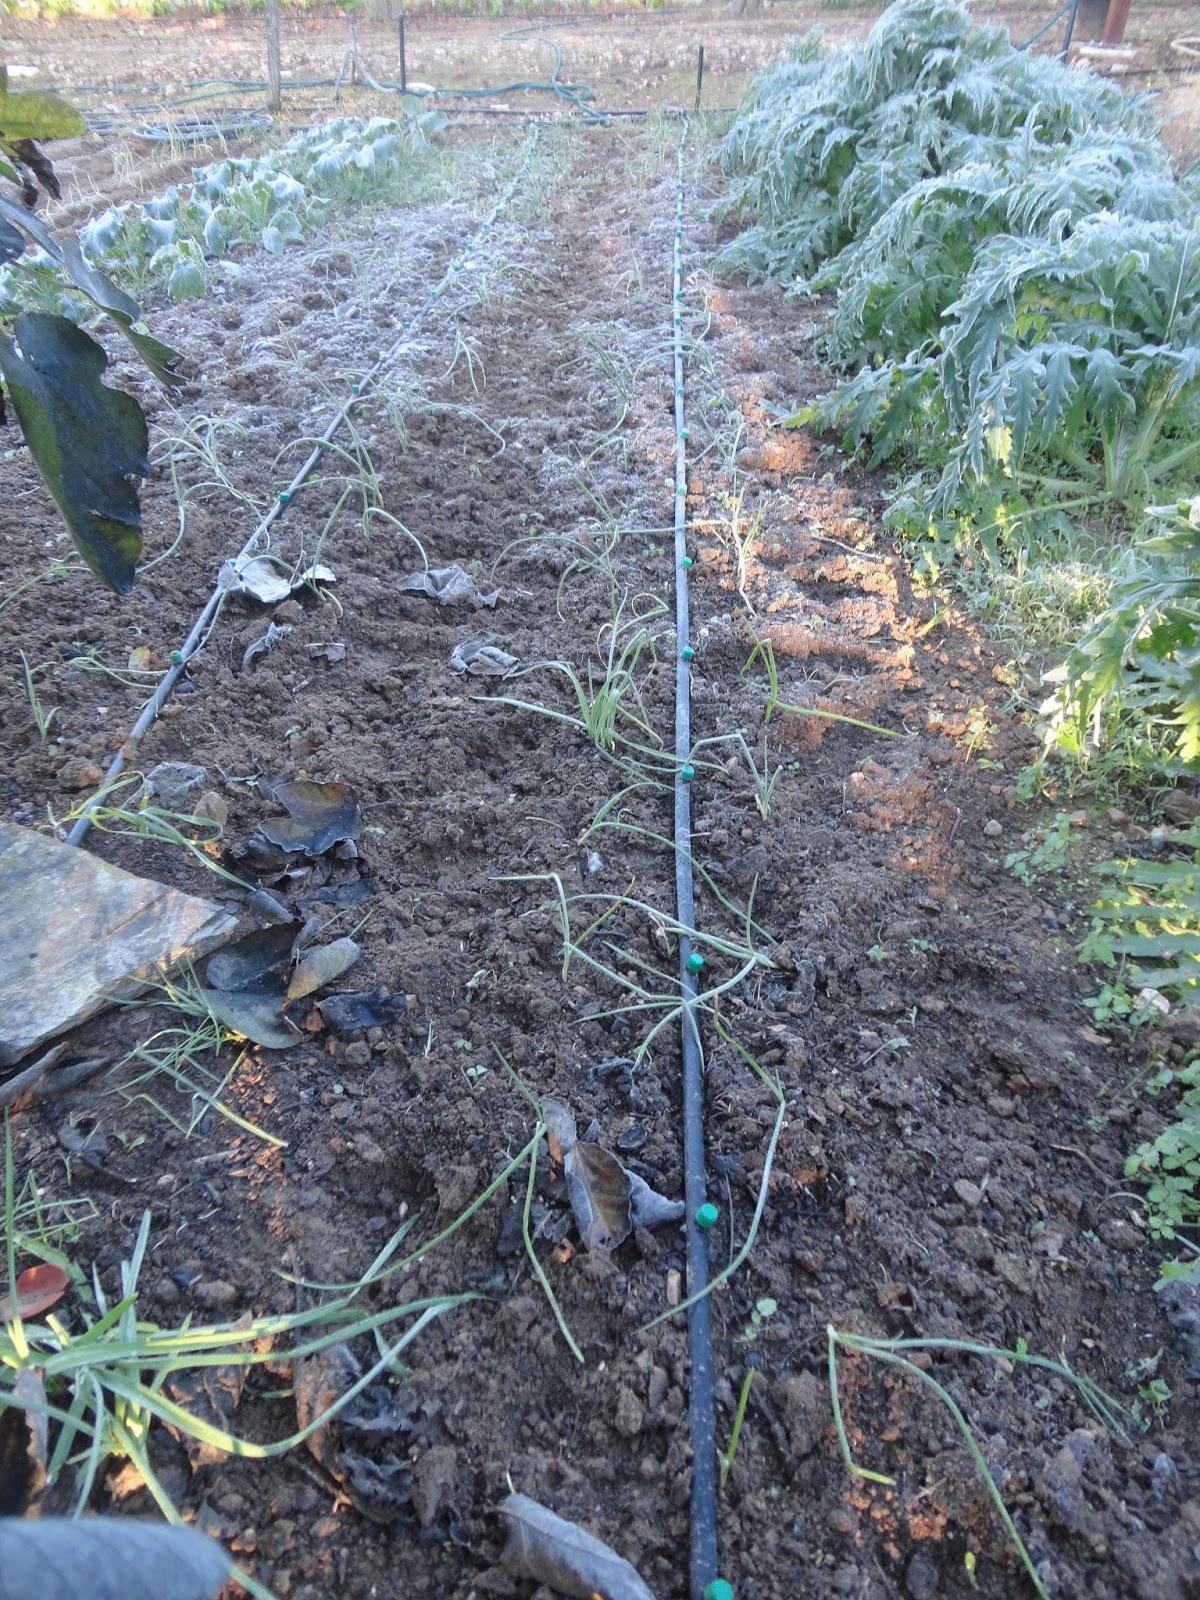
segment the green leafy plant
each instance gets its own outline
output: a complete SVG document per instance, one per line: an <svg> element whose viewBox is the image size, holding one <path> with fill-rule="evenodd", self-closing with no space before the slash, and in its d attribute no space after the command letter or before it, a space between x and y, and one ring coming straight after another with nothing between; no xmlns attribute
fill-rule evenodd
<svg viewBox="0 0 1200 1600"><path fill-rule="evenodd" d="M1035 842L1007 855L1004 866L1023 883L1030 884L1041 875L1060 872L1066 862L1071 833L1071 819L1069 813L1059 812Z"/></svg>
<svg viewBox="0 0 1200 1600"><path fill-rule="evenodd" d="M1179 1093L1173 1120L1155 1140L1144 1143L1125 1160L1125 1176L1147 1184L1145 1200L1147 1225L1153 1237L1170 1240L1191 1238L1200 1226L1200 1055L1177 1071L1163 1074L1155 1088L1178 1087Z"/></svg>
<svg viewBox="0 0 1200 1600"><path fill-rule="evenodd" d="M393 197L425 192L438 169L416 119L376 118L335 118L319 126L301 130L281 147L260 157L229 158L194 169L192 184L174 186L154 199L111 207L81 229L80 240L88 258L135 283L161 283L176 300L205 293L213 261L230 258L239 247L252 245L278 255L325 224L335 208L391 193Z"/></svg>
<svg viewBox="0 0 1200 1600"><path fill-rule="evenodd" d="M1196 825L1175 839L1174 847L1186 854L1161 862L1133 858L1103 866L1105 886L1092 912L1092 928L1080 947L1080 958L1110 966L1126 962L1131 979L1141 988L1152 988L1177 997L1194 996L1200 989L1200 826Z"/></svg>
<svg viewBox="0 0 1200 1600"><path fill-rule="evenodd" d="M1165 1429L1168 1419L1169 1404L1174 1394L1166 1379L1155 1377L1140 1385L1131 1409L1134 1418L1141 1432L1148 1432L1153 1425Z"/></svg>
<svg viewBox="0 0 1200 1600"><path fill-rule="evenodd" d="M762 1297L756 1302L749 1319L738 1339L738 1343L747 1344L755 1342L761 1335L769 1321L778 1312L778 1303L773 1297Z"/></svg>
<svg viewBox="0 0 1200 1600"><path fill-rule="evenodd" d="M131 590L141 542L140 508L134 480L149 471L147 426L142 409L133 398L102 383L109 359L102 346L76 323L82 306L89 316L103 316L126 337L157 378L168 386L182 381L174 371L178 356L143 330L139 305L86 260L73 238L58 244L32 212L39 188L56 196L60 190L51 165L36 142L84 131L83 118L56 95L8 93L6 72L0 67L0 177L20 187L22 204L0 196L0 418L7 398L34 460L85 563L105 584L121 595ZM24 307L19 289L27 282L33 287L32 308ZM49 303L49 284L58 285L59 303Z"/></svg>
<svg viewBox="0 0 1200 1600"><path fill-rule="evenodd" d="M1155 1015L1154 1009L1138 1004L1138 996L1130 993L1124 983L1119 980L1114 983L1104 983L1098 994L1084 1001L1084 1005L1091 1011L1097 1028L1103 1030L1125 1029L1131 1032L1151 1021Z"/></svg>
<svg viewBox="0 0 1200 1600"><path fill-rule="evenodd" d="M1105 744L1124 723L1157 723L1173 743L1175 755L1183 765L1200 767L1200 498L1150 508L1149 515L1158 532L1141 543L1137 571L1114 587L1107 609L1076 643L1062 668L1051 676L1058 686L1048 706L1053 741L1074 755Z"/></svg>

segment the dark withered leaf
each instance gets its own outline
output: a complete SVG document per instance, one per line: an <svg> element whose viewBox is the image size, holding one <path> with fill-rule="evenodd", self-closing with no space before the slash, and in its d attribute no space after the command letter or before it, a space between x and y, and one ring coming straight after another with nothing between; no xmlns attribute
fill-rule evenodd
<svg viewBox="0 0 1200 1600"><path fill-rule="evenodd" d="M390 1460L379 1462L344 1447L339 1453L338 1479L356 1509L371 1521L386 1525L397 1520L411 1500L412 1488L412 1472L406 1463Z"/></svg>
<svg viewBox="0 0 1200 1600"><path fill-rule="evenodd" d="M408 1011L408 995L386 995L381 993L361 992L331 995L319 1000L318 1007L328 1029L335 1033L386 1025L395 1021Z"/></svg>
<svg viewBox="0 0 1200 1600"><path fill-rule="evenodd" d="M523 1494L510 1494L499 1508L507 1526L508 1540L502 1558L505 1568L514 1575L540 1582L575 1600L654 1600L653 1594L632 1565L597 1538Z"/></svg>
<svg viewBox="0 0 1200 1600"><path fill-rule="evenodd" d="M234 1362L215 1367L175 1372L168 1378L166 1386L170 1395L189 1415L225 1432L230 1432L234 1415L239 1406L248 1370L247 1365ZM183 1444L193 1470L225 1460L229 1451L182 1429L177 1430L167 1423L168 1430ZM247 1312L242 1320L248 1329L251 1319Z"/></svg>
<svg viewBox="0 0 1200 1600"><path fill-rule="evenodd" d="M566 1151L563 1163L570 1201L583 1242L590 1248L614 1249L626 1239L631 1231L630 1198L631 1193L628 1175L617 1159L596 1143L581 1142Z"/></svg>
<svg viewBox="0 0 1200 1600"><path fill-rule="evenodd" d="M368 1436L377 1435L394 1435L411 1432L419 1403L417 1395L407 1388L394 1392L383 1383L370 1386L344 1407L338 1416L344 1431Z"/></svg>
<svg viewBox="0 0 1200 1600"><path fill-rule="evenodd" d="M562 1163L566 1154L578 1144L575 1115L564 1102L552 1097L545 1097L541 1103L541 1118L546 1127L547 1137L551 1158L557 1163Z"/></svg>
<svg viewBox="0 0 1200 1600"><path fill-rule="evenodd" d="M280 1000L277 995L245 993L204 988L201 993L215 1019L232 1032L267 1048L288 1049L299 1043L302 1035L290 1028L280 1012Z"/></svg>
<svg viewBox="0 0 1200 1600"><path fill-rule="evenodd" d="M97 341L63 317L31 312L20 314L12 324L17 342L0 333L0 369L25 440L85 563L117 594L127 594L133 586L136 560L141 548L141 516L134 478L149 472L147 424L140 406L129 396L101 382L109 359Z"/></svg>
<svg viewBox="0 0 1200 1600"><path fill-rule="evenodd" d="M348 1345L337 1343L296 1361L293 1377L293 1391L298 1423L302 1430L318 1423L305 1440L308 1450L319 1463L335 1476L339 1476L338 1453L332 1435L332 1424L318 1422L361 1376L361 1369Z"/></svg>
<svg viewBox="0 0 1200 1600"><path fill-rule="evenodd" d="M299 926L297 922L289 921L258 929L238 940L210 958L206 970L207 983L223 991L271 993L282 999L286 984L287 972L291 965L292 949Z"/></svg>
<svg viewBox="0 0 1200 1600"><path fill-rule="evenodd" d="M24 252L25 240L23 234L0 216L0 265L16 259Z"/></svg>
<svg viewBox="0 0 1200 1600"><path fill-rule="evenodd" d="M260 824L259 831L269 842L284 850L301 853L314 858L344 841L357 839L361 823L361 813L355 793L347 784L300 781L274 783L267 792L289 813L287 818L272 819Z"/></svg>
<svg viewBox="0 0 1200 1600"><path fill-rule="evenodd" d="M15 139L8 142L8 150L22 166L31 171L44 191L57 199L61 199L61 188L51 161L32 139Z"/></svg>

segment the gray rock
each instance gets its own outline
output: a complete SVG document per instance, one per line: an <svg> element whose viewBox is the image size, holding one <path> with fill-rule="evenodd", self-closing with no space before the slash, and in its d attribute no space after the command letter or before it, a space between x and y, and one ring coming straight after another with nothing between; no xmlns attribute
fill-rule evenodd
<svg viewBox="0 0 1200 1600"><path fill-rule="evenodd" d="M428 1528L434 1523L453 1485L457 1468L457 1451L451 1446L435 1446L424 1453L413 1467L412 1504L422 1528Z"/></svg>
<svg viewBox="0 0 1200 1600"><path fill-rule="evenodd" d="M167 810L188 810L187 803L191 795L200 792L207 785L208 775L206 767L182 762L164 762L157 765L146 774L142 792Z"/></svg>
<svg viewBox="0 0 1200 1600"><path fill-rule="evenodd" d="M823 1431L832 1421L832 1409L827 1384L812 1373L805 1372L781 1381L774 1386L772 1396L778 1409L793 1457L798 1460L810 1455L816 1447Z"/></svg>
<svg viewBox="0 0 1200 1600"><path fill-rule="evenodd" d="M756 877L762 878L771 866L771 858L767 849L761 845L756 845L742 855L732 858L727 864L727 872L732 882L739 887L746 886Z"/></svg>
<svg viewBox="0 0 1200 1600"><path fill-rule="evenodd" d="M630 1387L623 1386L619 1392L613 1425L624 1438L633 1438L640 1433L644 1419L644 1408Z"/></svg>
<svg viewBox="0 0 1200 1600"><path fill-rule="evenodd" d="M905 1575L906 1590L913 1600L934 1600L939 1588L937 1569L929 1553L922 1549L918 1549L909 1562Z"/></svg>

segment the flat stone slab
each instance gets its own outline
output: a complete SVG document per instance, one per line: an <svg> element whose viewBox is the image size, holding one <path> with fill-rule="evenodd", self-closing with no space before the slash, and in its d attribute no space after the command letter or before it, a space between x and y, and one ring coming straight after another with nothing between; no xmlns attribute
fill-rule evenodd
<svg viewBox="0 0 1200 1600"><path fill-rule="evenodd" d="M133 995L155 977L218 947L233 934L238 920L216 905L118 869L85 851L0 820L0 1067L14 1064L33 1049L119 1000Z"/></svg>

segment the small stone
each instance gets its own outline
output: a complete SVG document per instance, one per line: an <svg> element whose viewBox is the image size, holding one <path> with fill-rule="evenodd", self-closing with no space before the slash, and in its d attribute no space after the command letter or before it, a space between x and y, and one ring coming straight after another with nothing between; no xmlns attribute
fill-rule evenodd
<svg viewBox="0 0 1200 1600"><path fill-rule="evenodd" d="M954 1252L975 1265L988 1265L994 1259L995 1247L991 1236L982 1227L959 1227L952 1230L950 1240Z"/></svg>
<svg viewBox="0 0 1200 1600"><path fill-rule="evenodd" d="M669 1375L662 1367L654 1366L651 1371L648 1383L647 1409L651 1417L657 1412L665 1400L669 1389Z"/></svg>
<svg viewBox="0 0 1200 1600"><path fill-rule="evenodd" d="M912 1600L933 1600L938 1591L938 1576L936 1566L927 1551L918 1549L908 1564L905 1575L905 1586Z"/></svg>
<svg viewBox="0 0 1200 1600"><path fill-rule="evenodd" d="M1029 1263L1022 1258L998 1253L993 1262L993 1270L1015 1293L1026 1294L1031 1293L1034 1285L1034 1272Z"/></svg>
<svg viewBox="0 0 1200 1600"><path fill-rule="evenodd" d="M1170 1455L1164 1452L1159 1452L1155 1459L1152 1472L1152 1490L1156 1499L1162 1502L1170 1495L1178 1497L1181 1491L1181 1481L1178 1468Z"/></svg>
<svg viewBox="0 0 1200 1600"><path fill-rule="evenodd" d="M412 1504L422 1528L429 1528L436 1519L454 1482L457 1469L457 1452L452 1446L435 1446L424 1453L417 1461L413 1469Z"/></svg>
<svg viewBox="0 0 1200 1600"><path fill-rule="evenodd" d="M739 887L746 887L755 877L764 878L771 866L771 857L766 848L760 844L755 846L743 855L732 858L727 864L726 869L732 882Z"/></svg>
<svg viewBox="0 0 1200 1600"><path fill-rule="evenodd" d="M848 1228L859 1227L867 1223L870 1217L870 1207L867 1197L863 1194L853 1191L846 1199L844 1208L845 1222Z"/></svg>
<svg viewBox="0 0 1200 1600"><path fill-rule="evenodd" d="M1087 811L1083 809L1070 813L1068 819L1071 826L1082 829L1088 827L1090 823L1090 817Z"/></svg>
<svg viewBox="0 0 1200 1600"><path fill-rule="evenodd" d="M285 1518L274 1522L262 1532L258 1544L258 1553L267 1560L274 1561L284 1556L294 1543L295 1531L295 1522Z"/></svg>
<svg viewBox="0 0 1200 1600"><path fill-rule="evenodd" d="M103 782L103 775L98 766L93 763L85 763L76 759L67 761L59 772L57 780L61 788L68 790L79 790L96 787Z"/></svg>
<svg viewBox="0 0 1200 1600"><path fill-rule="evenodd" d="M226 826L230 815L230 807L228 801L214 790L208 790L203 793L191 808L191 814L196 817L213 822L222 829Z"/></svg>
<svg viewBox="0 0 1200 1600"><path fill-rule="evenodd" d="M972 1209L976 1208L981 1204L983 1196L983 1190L977 1185L966 1179L959 1179L953 1185L953 1190L955 1194L962 1203Z"/></svg>
<svg viewBox="0 0 1200 1600"><path fill-rule="evenodd" d="M195 1286L194 1295L201 1303L218 1310L225 1310L234 1305L239 1299L239 1292L233 1284L225 1280L215 1279L202 1281Z"/></svg>
<svg viewBox="0 0 1200 1600"><path fill-rule="evenodd" d="M845 1563L834 1570L831 1580L831 1586L835 1593L849 1595L855 1594L859 1589L860 1572L858 1566L853 1563Z"/></svg>
<svg viewBox="0 0 1200 1600"><path fill-rule="evenodd" d="M288 599L276 607L273 614L274 620L277 624L289 626L296 626L304 621L304 611L299 602L294 599Z"/></svg>
<svg viewBox="0 0 1200 1600"><path fill-rule="evenodd" d="M1130 1222L1119 1217L1103 1222L1098 1230L1101 1241L1112 1250L1130 1252L1137 1250L1142 1241Z"/></svg>
<svg viewBox="0 0 1200 1600"><path fill-rule="evenodd" d="M827 1525L832 1532L847 1536L854 1536L859 1530L858 1519L854 1511L846 1505L838 1505L831 1510L827 1518Z"/></svg>
<svg viewBox="0 0 1200 1600"><path fill-rule="evenodd" d="M682 1274L678 1269L672 1268L667 1272L665 1294L667 1304L672 1307L678 1306L681 1300Z"/></svg>
<svg viewBox="0 0 1200 1600"><path fill-rule="evenodd" d="M1110 807L1107 812L1107 819L1110 825L1115 828L1123 828L1128 824L1129 820L1128 814L1119 808L1115 807Z"/></svg>
<svg viewBox="0 0 1200 1600"><path fill-rule="evenodd" d="M617 1432L627 1439L635 1437L640 1433L644 1419L644 1409L631 1388L623 1386L619 1392L614 1421Z"/></svg>
<svg viewBox="0 0 1200 1600"><path fill-rule="evenodd" d="M1182 827L1188 826L1200 816L1200 796L1181 790L1175 790L1164 798L1161 804L1161 813L1167 821Z"/></svg>
<svg viewBox="0 0 1200 1600"><path fill-rule="evenodd" d="M386 1159L385 1151L373 1137L365 1133L359 1133L354 1136L354 1146L357 1154L365 1162L371 1165L382 1165Z"/></svg>
<svg viewBox="0 0 1200 1600"><path fill-rule="evenodd" d="M1003 825L996 819L992 818L987 820L984 825L983 830L984 836L990 839L1000 838L1003 833Z"/></svg>
<svg viewBox="0 0 1200 1600"><path fill-rule="evenodd" d="M793 1458L801 1459L809 1455L816 1449L824 1429L832 1423L832 1407L827 1384L808 1371L785 1379L773 1386L772 1397L778 1409Z"/></svg>
<svg viewBox="0 0 1200 1600"><path fill-rule="evenodd" d="M1163 1016L1169 1014L1171 1008L1169 1000L1157 989L1148 986L1140 989L1134 999L1134 1006L1136 1010L1150 1011Z"/></svg>

